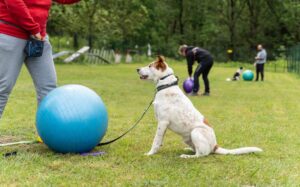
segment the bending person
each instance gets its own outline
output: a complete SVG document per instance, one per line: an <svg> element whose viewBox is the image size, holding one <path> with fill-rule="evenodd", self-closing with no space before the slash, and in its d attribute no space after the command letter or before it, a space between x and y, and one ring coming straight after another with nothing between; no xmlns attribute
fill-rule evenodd
<svg viewBox="0 0 300 187"><path fill-rule="evenodd" d="M186 57L189 77L191 77L193 72L193 65L196 60L198 63L198 65L194 73L194 83L193 92L190 94L193 96L197 96L200 88L199 80L199 76L202 75L202 78L204 82L205 90L203 94L201 95L208 96L210 95L210 87L208 77L208 75L213 65L213 58L210 53L206 50L199 47L187 46L188 45L183 45L179 47L179 52L181 55Z"/></svg>

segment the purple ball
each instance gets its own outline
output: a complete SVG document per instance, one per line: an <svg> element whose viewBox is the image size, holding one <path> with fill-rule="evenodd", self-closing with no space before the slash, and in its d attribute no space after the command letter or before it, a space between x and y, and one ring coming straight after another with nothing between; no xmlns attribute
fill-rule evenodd
<svg viewBox="0 0 300 187"><path fill-rule="evenodd" d="M194 83L195 82L191 79L190 78L186 79L183 83L183 88L186 93L188 93L192 92Z"/></svg>

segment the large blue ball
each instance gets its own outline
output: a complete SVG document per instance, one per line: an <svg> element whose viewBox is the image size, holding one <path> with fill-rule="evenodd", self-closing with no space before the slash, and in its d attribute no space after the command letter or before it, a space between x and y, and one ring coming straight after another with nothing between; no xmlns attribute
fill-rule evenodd
<svg viewBox="0 0 300 187"><path fill-rule="evenodd" d="M246 81L252 81L254 77L254 75L252 71L250 70L245 70L242 75L243 79Z"/></svg>
<svg viewBox="0 0 300 187"><path fill-rule="evenodd" d="M108 117L106 108L100 97L92 90L86 87L79 85L67 85L55 89L46 96L41 103L38 109L36 117L36 124L38 133L46 145L55 152L66 153L79 153L91 151L101 140L106 132L108 121Z"/></svg>

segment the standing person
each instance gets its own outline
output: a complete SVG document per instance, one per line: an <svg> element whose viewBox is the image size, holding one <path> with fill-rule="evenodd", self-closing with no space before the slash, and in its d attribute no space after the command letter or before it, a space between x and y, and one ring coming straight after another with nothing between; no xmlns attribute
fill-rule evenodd
<svg viewBox="0 0 300 187"><path fill-rule="evenodd" d="M205 92L201 95L208 96L210 95L210 89L208 77L209 72L213 65L213 58L209 52L207 50L197 47L183 45L179 47L179 52L181 55L186 57L188 69L188 74L190 78L192 77L193 69L193 65L196 60L198 63L198 65L194 73L194 81L193 92L190 94L193 96L197 96L200 86L199 81L199 77L202 73L202 78L204 82L205 88Z"/></svg>
<svg viewBox="0 0 300 187"><path fill-rule="evenodd" d="M52 56L52 49L46 33L46 27L50 7L51 9L52 0L0 0L0 119L10 94L14 86L23 64L25 64L33 80L37 95L38 104L52 89L56 88L56 73ZM43 41L43 47L40 51L40 57L29 57L25 55L24 50L30 37L31 37L37 40ZM62 4L72 4L81 0L53 0Z"/></svg>
<svg viewBox="0 0 300 187"><path fill-rule="evenodd" d="M121 62L122 55L121 54L119 51L120 50L116 50L114 54L115 59L115 63L118 64Z"/></svg>
<svg viewBox="0 0 300 187"><path fill-rule="evenodd" d="M255 56L255 61L254 65L256 66L256 81L260 80L259 79L259 72L261 75L261 81L265 80L264 79L264 65L266 62L267 57L267 53L266 51L260 43L257 47L258 52L256 58Z"/></svg>
<svg viewBox="0 0 300 187"><path fill-rule="evenodd" d="M126 57L125 58L125 62L128 63L132 63L132 57L130 53L130 50L127 50Z"/></svg>

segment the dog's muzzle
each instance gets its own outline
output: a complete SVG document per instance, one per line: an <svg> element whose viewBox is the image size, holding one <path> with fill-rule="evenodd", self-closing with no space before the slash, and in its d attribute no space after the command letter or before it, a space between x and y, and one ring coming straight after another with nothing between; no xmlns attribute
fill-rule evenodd
<svg viewBox="0 0 300 187"><path fill-rule="evenodd" d="M140 79L144 80L148 78L148 75L141 75L140 73L140 69L138 69L140 68L136 69L138 74L140 75Z"/></svg>
<svg viewBox="0 0 300 187"><path fill-rule="evenodd" d="M140 79L147 79L149 77L146 75L140 75Z"/></svg>

